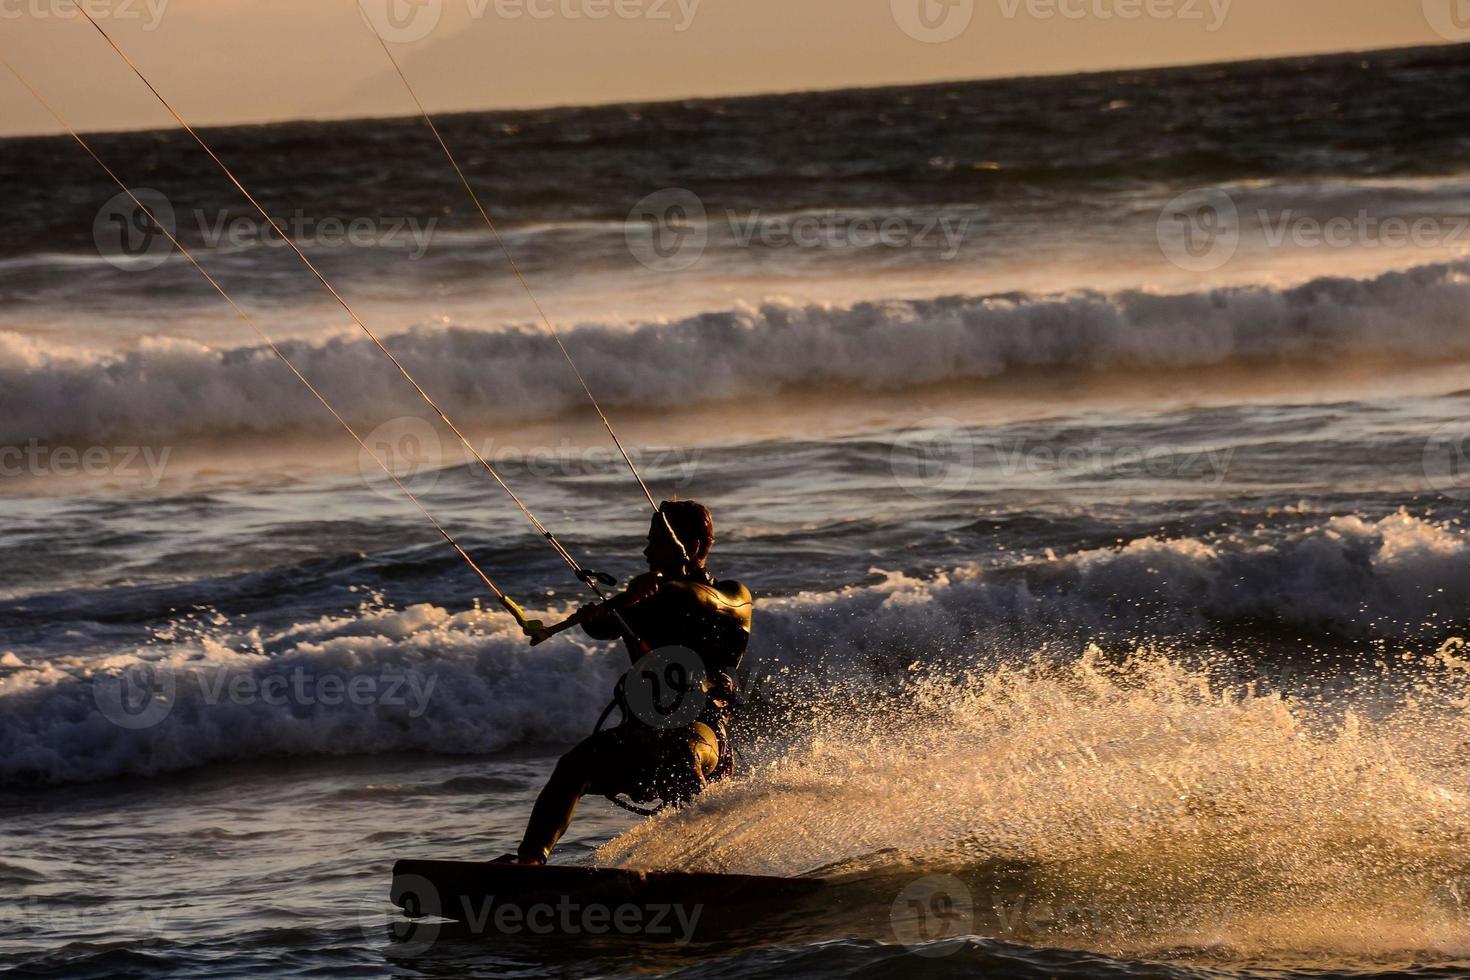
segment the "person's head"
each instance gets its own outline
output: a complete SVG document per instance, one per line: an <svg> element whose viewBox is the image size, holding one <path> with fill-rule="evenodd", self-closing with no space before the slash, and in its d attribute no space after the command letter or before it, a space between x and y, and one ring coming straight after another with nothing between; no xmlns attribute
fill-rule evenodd
<svg viewBox="0 0 1470 980"><path fill-rule="evenodd" d="M703 505L693 501L665 501L660 506L660 512L653 517L644 554L652 571L673 575L682 573L687 566L690 570L703 568L714 542L714 527L711 512ZM677 542L669 534L670 529L677 535Z"/></svg>

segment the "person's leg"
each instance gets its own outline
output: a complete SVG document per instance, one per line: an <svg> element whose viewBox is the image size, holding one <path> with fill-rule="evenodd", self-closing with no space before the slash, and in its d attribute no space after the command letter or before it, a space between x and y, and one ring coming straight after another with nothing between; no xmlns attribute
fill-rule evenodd
<svg viewBox="0 0 1470 980"><path fill-rule="evenodd" d="M713 728L701 721L691 725L690 744L695 766L700 775L702 781L707 781L714 773L720 763L720 748L718 739Z"/></svg>
<svg viewBox="0 0 1470 980"><path fill-rule="evenodd" d="M685 804L702 790L719 763L719 743L712 729L700 722L685 729L663 732L637 725L627 725L594 733L562 757L537 800L516 857L522 863L544 863L569 826L580 798L588 793L640 795L652 786L666 802L676 806Z"/></svg>
<svg viewBox="0 0 1470 980"><path fill-rule="evenodd" d="M517 854L521 863L544 863L569 826L580 798L591 790L595 783L603 783L621 767L629 753L620 729L602 730L585 739L561 758L547 784L538 796Z"/></svg>
<svg viewBox="0 0 1470 980"><path fill-rule="evenodd" d="M695 723L679 733L661 760L658 782L661 797L672 806L684 806L704 789L719 766L719 745L714 731L704 723Z"/></svg>

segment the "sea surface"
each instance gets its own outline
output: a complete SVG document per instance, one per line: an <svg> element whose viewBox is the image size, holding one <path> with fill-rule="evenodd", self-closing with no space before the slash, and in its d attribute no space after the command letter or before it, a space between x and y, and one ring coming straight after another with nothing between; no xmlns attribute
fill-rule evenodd
<svg viewBox="0 0 1470 980"><path fill-rule="evenodd" d="M557 860L645 868L827 876L832 900L776 909L693 942L641 933L477 940L409 928L386 901L398 858L490 859L510 849L557 754L590 731L627 661L622 649L568 632L532 650L478 579L376 465L381 457L499 585L546 620L588 599L563 563L379 351L180 131L95 136L93 144L370 446L364 451L67 137L0 143L0 675L0 972L19 977L950 977L1445 977L1470 975L1470 539L1470 45L1181 69L662 104L445 116L439 123L535 294L656 495L703 500L716 516L715 570L757 594L737 776L683 811L647 819L587 800ZM203 135L523 500L583 563L624 579L636 573L649 510L552 338L422 122L411 118L210 130Z"/></svg>

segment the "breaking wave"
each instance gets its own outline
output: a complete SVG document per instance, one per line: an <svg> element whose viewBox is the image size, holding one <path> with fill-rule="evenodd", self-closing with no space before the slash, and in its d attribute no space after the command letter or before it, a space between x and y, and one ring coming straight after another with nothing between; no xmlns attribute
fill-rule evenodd
<svg viewBox="0 0 1470 980"><path fill-rule="evenodd" d="M1432 643L1470 626L1470 539L1456 523L1433 523L1402 512L1374 521L1345 515L1285 537L1262 532L1204 538L1138 538L1123 545L997 569L971 563L924 578L888 573L881 584L850 588L835 594L805 594L764 604L757 647L788 658L800 651L837 651L833 668L843 672L856 660L885 671L908 664L916 657L963 659L981 647L989 654L1044 644L1081 647L1092 641L1208 639L1213 631L1246 625L1262 626L1293 640L1323 639Z"/></svg>
<svg viewBox="0 0 1470 980"><path fill-rule="evenodd" d="M216 760L292 755L366 754L399 751L486 753L524 742L565 742L584 734L617 679L616 660L607 652L564 641L530 651L506 614L470 611L456 615L426 604L397 610L365 605L354 614L300 624L272 637L201 627L131 653L91 660L59 658L1 668L0 783L74 782L186 769Z"/></svg>
<svg viewBox="0 0 1470 980"><path fill-rule="evenodd" d="M1440 263L1365 280L1322 279L1289 289L1254 286L1170 296L1133 292L1110 294L959 296L838 306L769 302L672 321L634 325L586 324L564 334L594 388L609 405L655 408L825 385L895 390L926 384L987 379L1026 369L1116 370L1196 368L1235 362L1328 363L1360 355L1420 360L1469 356L1470 265ZM332 421L264 347L220 350L179 339L148 339L126 352L88 351L0 332L0 446L33 439L142 437L160 439L328 429ZM414 330L388 339L393 350L457 420L550 417L577 405L578 392L549 337L525 327L490 332L452 328ZM418 414L423 407L366 339L283 344L294 361L354 423L371 426L398 415Z"/></svg>
<svg viewBox="0 0 1470 980"><path fill-rule="evenodd" d="M393 610L375 601L347 614L294 625L276 634L232 631L228 619L182 627L131 653L100 658L0 659L0 783L56 783L179 770L222 759L406 751L487 753L523 743L566 743L585 735L626 663L622 651L566 634L531 651L504 612L451 612L428 604ZM906 677L919 667L929 676L959 676L1012 663L1042 648L1070 660L1092 643L1188 645L1213 628L1266 623L1298 650L1346 639L1433 647L1470 625L1470 547L1462 529L1400 513L1375 522L1342 516L1293 535L1135 540L1123 545L997 569L969 564L924 577L880 572L867 584L762 600L750 658L757 698L778 702L855 683ZM1257 657L1259 671L1270 672L1272 652Z"/></svg>

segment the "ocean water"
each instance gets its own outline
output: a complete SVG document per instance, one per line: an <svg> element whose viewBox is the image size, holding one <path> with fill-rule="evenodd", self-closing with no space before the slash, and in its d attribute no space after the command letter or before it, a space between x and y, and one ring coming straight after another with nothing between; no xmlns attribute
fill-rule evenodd
<svg viewBox="0 0 1470 980"><path fill-rule="evenodd" d="M1470 47L1184 69L654 105L448 116L441 127L654 492L706 501L718 523L713 567L758 595L738 775L685 810L645 821L596 799L584 803L558 861L830 877L829 895L689 943L640 934L482 940L408 926L386 903L391 863L404 856L486 860L512 848L556 755L589 731L626 664L621 650L568 633L532 650L460 559L188 264L168 254L69 139L5 140L0 178L12 207L0 235L0 874L7 893L0 971L31 977L807 976L1448 977L1470 974L1470 548L1463 525L1470 509L1470 107ZM216 130L205 135L529 505L585 563L624 578L637 573L647 506L421 121L389 119ZM161 132L96 137L97 152L168 211L179 236L504 589L548 619L585 600L564 566L306 271L267 237L186 136Z"/></svg>

